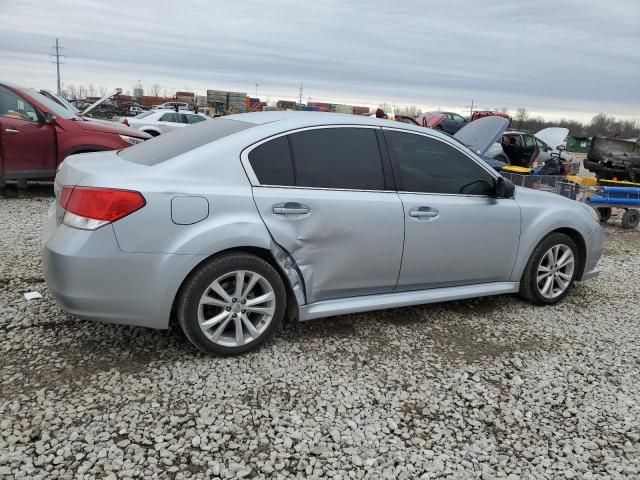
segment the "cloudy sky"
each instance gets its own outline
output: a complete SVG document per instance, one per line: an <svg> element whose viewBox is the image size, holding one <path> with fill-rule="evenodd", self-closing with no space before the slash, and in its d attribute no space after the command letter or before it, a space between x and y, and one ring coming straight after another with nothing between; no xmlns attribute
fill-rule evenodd
<svg viewBox="0 0 640 480"><path fill-rule="evenodd" d="M62 83L115 87L131 90L139 79L145 87L157 83L169 92L186 89L202 92L209 88L255 93L257 82L261 99L296 98L302 82L305 100L372 105L382 103L418 106L423 109L450 109L464 113L473 99L480 108L524 108L551 118L568 117L586 121L597 112L640 119L640 0L540 0L533 2L506 0L393 1L385 0L240 0L230 1L100 0L0 0L0 79L32 87L55 88L55 69L48 56L56 36L62 41L67 57L62 68Z"/></svg>

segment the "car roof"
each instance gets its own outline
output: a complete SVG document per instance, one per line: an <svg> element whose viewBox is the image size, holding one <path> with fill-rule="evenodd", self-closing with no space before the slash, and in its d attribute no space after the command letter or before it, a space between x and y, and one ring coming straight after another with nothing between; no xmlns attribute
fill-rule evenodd
<svg viewBox="0 0 640 480"><path fill-rule="evenodd" d="M287 128L293 128L309 126L332 125L355 125L374 126L406 129L434 135L438 134L437 131L420 126L389 120L366 116L325 112L297 111L270 111L266 112L255 112L236 114L223 117L227 119L236 120L259 125L276 122L287 122ZM439 136L448 137L448 135L439 134Z"/></svg>

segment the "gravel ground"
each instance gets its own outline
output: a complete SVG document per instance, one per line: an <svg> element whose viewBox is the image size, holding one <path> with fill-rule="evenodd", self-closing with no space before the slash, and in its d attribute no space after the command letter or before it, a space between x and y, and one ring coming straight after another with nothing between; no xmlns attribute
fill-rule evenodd
<svg viewBox="0 0 640 480"><path fill-rule="evenodd" d="M577 287L563 303L554 307L535 307L509 296L353 315L288 326L275 340L256 353L234 358L208 358L194 351L178 330L157 331L88 322L67 317L54 303L43 282L39 254L39 228L51 198L42 187L26 198L0 201L0 478L308 478L632 478L640 478L640 354L639 350L640 284L640 231L622 231L617 217L606 227L607 241L601 277ZM45 298L27 302L21 294L35 289Z"/></svg>

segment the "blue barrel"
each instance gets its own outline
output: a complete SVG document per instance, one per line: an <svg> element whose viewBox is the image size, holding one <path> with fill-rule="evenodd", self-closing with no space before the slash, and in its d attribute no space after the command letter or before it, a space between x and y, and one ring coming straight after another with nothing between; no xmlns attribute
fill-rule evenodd
<svg viewBox="0 0 640 480"><path fill-rule="evenodd" d="M611 204L629 206L640 206L640 198L611 197L602 197L596 196L588 199L588 202L594 204Z"/></svg>
<svg viewBox="0 0 640 480"><path fill-rule="evenodd" d="M627 195L637 195L640 199L640 188L634 187L612 187L606 186L601 188L604 192L612 196Z"/></svg>

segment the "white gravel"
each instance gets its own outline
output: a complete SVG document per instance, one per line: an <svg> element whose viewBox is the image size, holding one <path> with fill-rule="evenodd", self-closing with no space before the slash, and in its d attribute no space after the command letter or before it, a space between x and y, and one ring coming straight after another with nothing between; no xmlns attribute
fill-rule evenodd
<svg viewBox="0 0 640 480"><path fill-rule="evenodd" d="M535 307L509 296L345 316L290 326L259 352L235 358L206 357L196 352L176 328L166 332L88 322L67 317L53 302L43 281L39 255L39 225L51 199L41 187L28 199L0 200L0 478L177 478L483 478L534 479L545 478L640 478L640 256L640 231L623 231L615 218L607 229L607 245L600 278L578 286L567 300L555 307ZM45 298L26 302L22 293L39 290Z"/></svg>

